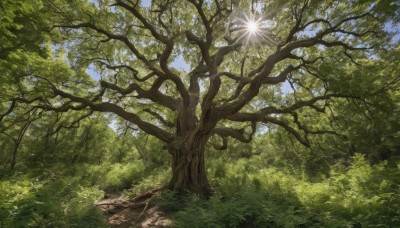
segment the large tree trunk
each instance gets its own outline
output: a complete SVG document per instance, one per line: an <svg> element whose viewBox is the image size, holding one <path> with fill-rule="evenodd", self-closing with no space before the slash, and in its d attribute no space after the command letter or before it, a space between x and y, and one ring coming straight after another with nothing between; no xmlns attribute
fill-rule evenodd
<svg viewBox="0 0 400 228"><path fill-rule="evenodd" d="M171 144L169 150L172 156L172 170L173 174L172 179L169 185L169 188L175 191L180 192L188 191L198 193L202 195L210 195L210 186L207 177L205 165L205 148L208 137L207 134L199 137L186 138L185 140Z"/></svg>

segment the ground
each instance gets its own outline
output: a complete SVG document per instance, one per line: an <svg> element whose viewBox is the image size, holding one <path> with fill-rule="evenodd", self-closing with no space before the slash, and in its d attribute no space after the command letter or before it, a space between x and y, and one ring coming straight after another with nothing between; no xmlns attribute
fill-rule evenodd
<svg viewBox="0 0 400 228"><path fill-rule="evenodd" d="M171 215L163 212L157 204L155 199L160 195L162 189L156 189L146 193L135 198L130 200L126 200L119 197L106 199L99 201L96 205L106 214L108 223L113 227L119 228L132 227L172 227Z"/></svg>

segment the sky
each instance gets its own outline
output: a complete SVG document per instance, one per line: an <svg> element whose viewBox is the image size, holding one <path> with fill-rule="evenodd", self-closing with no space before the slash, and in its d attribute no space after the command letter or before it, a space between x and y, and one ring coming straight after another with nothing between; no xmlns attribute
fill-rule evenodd
<svg viewBox="0 0 400 228"><path fill-rule="evenodd" d="M153 0L142 0L141 3L142 6L145 7L150 7L151 5L151 1Z"/></svg>
<svg viewBox="0 0 400 228"><path fill-rule="evenodd" d="M387 32L397 34L393 37L392 42L393 43L397 43L400 39L400 24L394 24L391 22L389 22L385 24L384 29Z"/></svg>

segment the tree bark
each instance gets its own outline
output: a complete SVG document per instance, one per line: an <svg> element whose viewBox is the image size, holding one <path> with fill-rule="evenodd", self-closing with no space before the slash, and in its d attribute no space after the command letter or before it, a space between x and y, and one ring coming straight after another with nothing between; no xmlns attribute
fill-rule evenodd
<svg viewBox="0 0 400 228"><path fill-rule="evenodd" d="M19 147L27 129L28 129L29 125L35 120L31 120L27 122L26 122L24 126L21 129L17 138L16 139L12 137L11 138L14 142L14 146L12 154L12 158L10 164L10 170L13 170L16 164L17 154Z"/></svg>
<svg viewBox="0 0 400 228"><path fill-rule="evenodd" d="M208 135L200 135L202 136L197 136L183 140L176 140L171 144L170 144L168 149L172 156L172 178L169 184L169 188L177 192L181 192L188 191L200 194L206 196L210 195L210 187L207 176L205 165L205 147L208 139Z"/></svg>
<svg viewBox="0 0 400 228"><path fill-rule="evenodd" d="M19 142L16 142L13 149L11 162L10 163L10 170L13 170L16 164L16 159L19 146Z"/></svg>

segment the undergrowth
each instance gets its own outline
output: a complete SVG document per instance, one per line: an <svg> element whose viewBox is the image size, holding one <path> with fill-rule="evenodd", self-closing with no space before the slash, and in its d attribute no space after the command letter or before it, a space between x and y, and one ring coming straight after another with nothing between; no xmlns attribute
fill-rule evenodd
<svg viewBox="0 0 400 228"><path fill-rule="evenodd" d="M371 166L361 155L356 155L349 167L336 167L331 169L329 176L318 182L311 182L308 178L294 175L276 167L267 167L259 156L237 159L210 159L208 172L213 189L213 196L208 201L196 195L187 193L184 197L176 195L172 192L165 191L158 199L160 207L173 217L175 227L350 227L397 227L400 223L400 159L394 159ZM104 198L106 194L122 195L132 198L148 190L163 186L169 179L170 170L166 167L147 167L138 161L127 164L108 164L96 165L80 164L70 167L60 165L44 168L21 169L15 173L2 173L0 183L0 227L107 227L104 216L95 206L95 201Z"/></svg>
<svg viewBox="0 0 400 228"><path fill-rule="evenodd" d="M121 164L104 164L100 165L78 164L74 166L68 167L61 165L55 165L45 168L21 169L17 172L11 173L2 171L0 183L0 227L107 227L105 219L101 211L96 208L95 203L98 200L104 198L105 193L116 194L120 191L131 187L133 183L140 183L147 172L143 165L139 163Z"/></svg>
<svg viewBox="0 0 400 228"><path fill-rule="evenodd" d="M214 162L209 171L214 187L214 194L211 199L207 201L195 195L189 195L183 199L170 192L164 193L160 204L165 210L174 211L176 227L398 227L400 223L400 200L398 196L400 192L400 162L385 162L372 166L360 155L353 157L352 165L346 169L342 168L333 169L329 178L317 183L313 183L301 178L284 172L276 168L262 168L259 158L245 159L240 159L236 161L219 160Z"/></svg>

